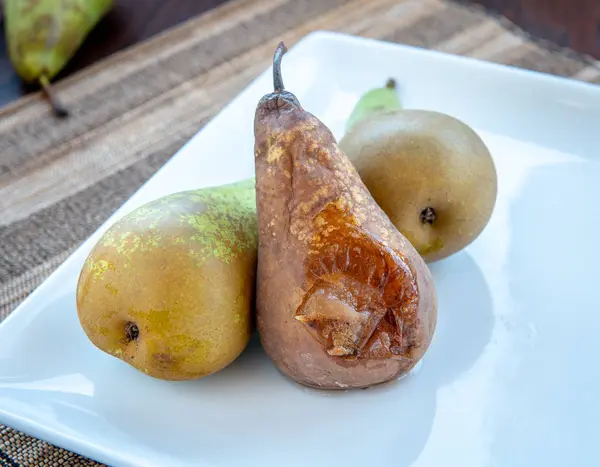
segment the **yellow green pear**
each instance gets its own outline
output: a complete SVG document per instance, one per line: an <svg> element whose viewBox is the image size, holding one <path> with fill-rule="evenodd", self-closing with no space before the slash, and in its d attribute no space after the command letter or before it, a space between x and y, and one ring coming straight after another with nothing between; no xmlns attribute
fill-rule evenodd
<svg viewBox="0 0 600 467"><path fill-rule="evenodd" d="M253 330L253 316L257 247L257 223L254 179L232 184L176 193L151 202L138 208L115 223L99 240L87 258L81 271L77 287L77 312L83 330L96 347L153 377L169 380L184 380L197 379L219 371L235 360L245 348Z"/></svg>
<svg viewBox="0 0 600 467"><path fill-rule="evenodd" d="M349 124L339 144L356 169L375 200L399 231L408 239L427 262L443 259L464 249L478 237L487 225L493 213L497 195L497 173L491 153L479 135L464 122L450 115L436 111L401 108L393 88L386 87L379 90L370 90L360 99L348 120Z"/></svg>
<svg viewBox="0 0 600 467"><path fill-rule="evenodd" d="M64 67L79 48L89 33L113 6L113 0L4 0L5 33L9 59L20 77L26 82L39 84L44 90L53 106L54 113L61 118L69 113L53 93L49 83Z"/></svg>

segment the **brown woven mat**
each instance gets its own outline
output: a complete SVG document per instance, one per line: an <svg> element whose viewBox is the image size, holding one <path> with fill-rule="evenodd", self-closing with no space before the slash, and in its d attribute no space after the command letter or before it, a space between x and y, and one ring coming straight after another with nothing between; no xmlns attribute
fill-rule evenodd
<svg viewBox="0 0 600 467"><path fill-rule="evenodd" d="M565 51L553 50L533 42L501 20L474 8L441 0L234 0L177 28L100 63L57 85L60 95L72 111L72 117L61 122L50 117L47 104L34 94L0 111L0 322L62 262L62 261L223 106L269 65L274 44L282 38L290 46L312 30L327 29L441 50L593 82L600 83L600 64ZM0 425L0 466L97 466L101 465Z"/></svg>

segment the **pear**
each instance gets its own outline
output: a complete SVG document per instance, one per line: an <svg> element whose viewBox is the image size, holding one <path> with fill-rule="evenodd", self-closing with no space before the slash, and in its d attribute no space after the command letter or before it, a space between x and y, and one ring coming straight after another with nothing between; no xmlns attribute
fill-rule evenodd
<svg viewBox="0 0 600 467"><path fill-rule="evenodd" d="M237 358L246 346L253 330L254 297L257 247L257 230L254 180L249 180L232 184L175 193L143 205L125 216L108 229L89 254L81 271L77 287L77 310L80 323L90 342L106 353L124 361L138 370L156 378L168 380L187 380L201 378L223 369Z"/></svg>
<svg viewBox="0 0 600 467"><path fill-rule="evenodd" d="M353 123L338 144L355 167L375 200L395 225L410 241L427 262L443 259L464 249L478 237L487 225L493 213L497 195L497 174L491 153L479 135L463 121L442 112L417 109L382 109L385 105L359 113L361 118L351 118ZM356 110L364 107L363 98L356 104ZM389 99L394 106L394 98L379 94L382 99Z"/></svg>
<svg viewBox="0 0 600 467"><path fill-rule="evenodd" d="M257 282L257 325L261 342L267 354L281 372L303 385L327 389L363 388L395 379L409 372L424 355L430 344L437 321L437 299L430 271L410 242L397 230L373 199L353 166L339 148L331 131L316 117L304 109L294 94L284 89L281 73L281 59L287 48L280 42L273 59L274 92L264 95L257 104L255 115L255 159L257 210L259 230Z"/></svg>
<svg viewBox="0 0 600 467"><path fill-rule="evenodd" d="M350 131L357 123L367 117L378 113L401 110L402 104L396 88L396 82L392 77L386 83L385 87L374 88L369 90L362 96L354 107L346 123L346 132Z"/></svg>
<svg viewBox="0 0 600 467"><path fill-rule="evenodd" d="M14 0L4 0L5 32L9 59L20 77L26 82L40 85L53 107L56 117L67 117L68 111L53 92L50 82L67 64L89 33L113 6L113 0L38 0L34 1Z"/></svg>

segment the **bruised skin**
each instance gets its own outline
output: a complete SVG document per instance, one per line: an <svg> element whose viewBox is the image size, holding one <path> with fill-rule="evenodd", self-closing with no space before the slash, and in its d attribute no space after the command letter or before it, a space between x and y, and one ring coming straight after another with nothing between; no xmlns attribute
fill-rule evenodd
<svg viewBox="0 0 600 467"><path fill-rule="evenodd" d="M262 98L255 112L255 145L259 239L257 294L257 324L264 349L281 371L302 384L325 388L366 387L396 378L408 372L422 357L430 344L437 318L437 302L430 272L414 248L396 229L374 201L351 164L339 149L332 132L315 117L303 109L294 95L284 90L282 83L275 80L275 92Z"/></svg>

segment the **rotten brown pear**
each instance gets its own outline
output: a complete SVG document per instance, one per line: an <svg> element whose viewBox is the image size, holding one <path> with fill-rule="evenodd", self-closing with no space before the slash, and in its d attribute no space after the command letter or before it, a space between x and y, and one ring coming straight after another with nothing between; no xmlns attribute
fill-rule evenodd
<svg viewBox="0 0 600 467"><path fill-rule="evenodd" d="M331 131L316 117L304 109L296 97L284 88L281 73L281 60L286 50L281 42L275 52L273 65L274 91L262 97L257 106L255 116L255 161L259 241L257 283L257 325L263 347L280 371L304 385L332 389L367 387L394 379L408 372L424 355L430 344L437 322L437 300L430 271L410 242L398 231L373 199L353 166L339 148Z"/></svg>

